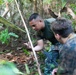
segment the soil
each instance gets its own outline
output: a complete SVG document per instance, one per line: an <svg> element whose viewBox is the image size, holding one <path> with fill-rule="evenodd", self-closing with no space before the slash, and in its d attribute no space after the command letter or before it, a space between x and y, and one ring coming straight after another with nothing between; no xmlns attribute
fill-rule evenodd
<svg viewBox="0 0 76 75"><path fill-rule="evenodd" d="M28 65L30 70L31 70L31 74L29 75L36 75L34 74L38 72L37 71L36 67L37 69L35 62L34 61L34 57L32 51L27 51L31 53L29 55L23 51L23 42L21 42L17 44L17 46L12 47L12 45L11 44L7 45L3 44L0 43L0 62L2 60L6 60L12 62L14 62L17 66L18 69L22 72L26 72L25 66L23 65L27 64ZM36 69L35 70L35 71L32 70ZM14 44L15 44L15 43L14 42Z"/></svg>

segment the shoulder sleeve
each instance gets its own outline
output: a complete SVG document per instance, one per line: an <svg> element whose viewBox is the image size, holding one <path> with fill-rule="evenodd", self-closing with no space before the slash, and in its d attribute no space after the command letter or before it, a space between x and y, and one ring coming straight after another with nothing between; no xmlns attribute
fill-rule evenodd
<svg viewBox="0 0 76 75"><path fill-rule="evenodd" d="M46 19L43 19L49 22L50 23L51 23L57 19L54 18L50 18Z"/></svg>

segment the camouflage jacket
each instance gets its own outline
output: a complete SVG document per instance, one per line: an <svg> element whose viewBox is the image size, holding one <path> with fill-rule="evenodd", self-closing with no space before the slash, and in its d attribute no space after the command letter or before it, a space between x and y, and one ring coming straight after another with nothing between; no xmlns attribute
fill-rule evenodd
<svg viewBox="0 0 76 75"><path fill-rule="evenodd" d="M60 61L59 65L60 64L58 68L58 75L76 75L76 36L72 38L67 41L63 46L60 52L60 58L59 63Z"/></svg>

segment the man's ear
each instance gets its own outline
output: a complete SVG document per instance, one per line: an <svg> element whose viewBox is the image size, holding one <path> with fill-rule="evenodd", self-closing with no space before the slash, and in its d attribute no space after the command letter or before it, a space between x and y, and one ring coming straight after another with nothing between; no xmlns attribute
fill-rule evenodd
<svg viewBox="0 0 76 75"><path fill-rule="evenodd" d="M42 20L39 20L39 22L42 22Z"/></svg>
<svg viewBox="0 0 76 75"><path fill-rule="evenodd" d="M58 34L55 34L55 36L58 40L59 39L62 37Z"/></svg>

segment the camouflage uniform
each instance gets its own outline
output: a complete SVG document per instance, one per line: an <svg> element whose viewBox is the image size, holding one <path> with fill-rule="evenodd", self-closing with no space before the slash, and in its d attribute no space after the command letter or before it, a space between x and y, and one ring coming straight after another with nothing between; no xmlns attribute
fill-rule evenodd
<svg viewBox="0 0 76 75"><path fill-rule="evenodd" d="M58 67L58 63L59 55L59 49L63 46L59 43L55 44L57 45L52 45L49 51L50 52L44 52L45 56L46 54L45 64L44 75L51 75L52 70L57 67Z"/></svg>
<svg viewBox="0 0 76 75"><path fill-rule="evenodd" d="M75 36L67 41L63 46L60 52L60 60L59 63L60 61L59 65L60 65L58 68L58 74L56 75L76 75L76 34Z"/></svg>

